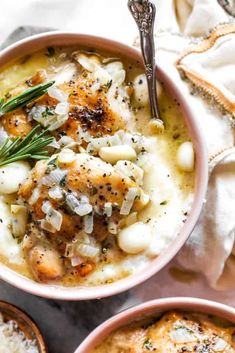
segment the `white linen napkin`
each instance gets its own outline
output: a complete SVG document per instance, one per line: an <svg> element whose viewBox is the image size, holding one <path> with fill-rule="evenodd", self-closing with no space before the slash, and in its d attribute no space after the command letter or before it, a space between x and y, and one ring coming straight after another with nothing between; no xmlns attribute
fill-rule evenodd
<svg viewBox="0 0 235 353"><path fill-rule="evenodd" d="M166 68L168 72L177 84L183 91L190 104L196 113L198 121L206 138L209 152L210 164L210 174L209 186L205 204L199 221L188 241L177 257L179 263L186 268L203 273L212 287L220 290L235 287L235 218L234 214L235 200L235 148L231 148L234 144L234 131L227 116L215 107L214 103L201 98L197 92L192 92L192 87L181 79L174 65L180 54L198 36L207 35L212 28L222 22L233 21L215 0L177 0L175 4L175 11L179 32L184 34L183 36L178 33L168 33L159 31L156 33L157 55L158 64ZM235 69L235 63L230 52L235 48L235 34L221 38L217 51L200 53L201 67L195 55L187 58L185 65L200 75L203 67L203 77L214 77L213 84L220 90L222 82L231 100L235 102L233 96L235 92L235 81L232 73ZM177 31L177 26L173 25L172 30ZM231 41L227 47L228 38ZM164 17L164 12L160 15Z"/></svg>
<svg viewBox="0 0 235 353"><path fill-rule="evenodd" d="M183 92L197 114L197 118L202 130L205 135L211 160L211 174L206 204L198 224L186 245L178 256L179 263L187 268L199 271L205 274L211 286L220 289L232 287L235 282L235 255L234 236L235 222L234 211L235 161L234 140L234 132L228 119L224 118L222 113L213 105L207 102L192 90L190 85L181 79L179 74L174 65L180 54L189 44L193 40L199 40L201 36L207 35L211 29L219 24L234 20L218 3L223 3L227 6L228 1L218 0L154 0L157 7L156 36L158 64L165 68ZM94 34L112 38L131 44L137 32L136 25L131 19L126 7L127 0L66 0L25 0L21 2L14 0L1 0L2 13L10 14L14 21L9 21L9 16L2 16L0 23L0 41L3 41L16 26L25 25L41 26ZM205 71L212 75L219 62L221 72L229 68L225 58L224 53L220 53L213 67L206 67ZM230 89L235 93L231 73L230 81L225 83L230 85ZM231 61L230 71L234 72L235 63ZM233 1L228 2L233 5Z"/></svg>

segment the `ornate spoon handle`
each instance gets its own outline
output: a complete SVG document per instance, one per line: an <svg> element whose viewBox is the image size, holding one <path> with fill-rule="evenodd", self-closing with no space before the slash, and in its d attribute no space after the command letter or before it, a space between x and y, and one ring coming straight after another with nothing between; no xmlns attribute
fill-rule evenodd
<svg viewBox="0 0 235 353"><path fill-rule="evenodd" d="M153 33L154 29L154 24L156 9L154 4L149 0L128 0L128 6L131 13L137 24L139 30L140 38L141 49L144 61L148 87L149 97L151 110L153 121L158 129L163 130L164 127L163 122L160 118L157 99L156 78L155 58L154 35Z"/></svg>

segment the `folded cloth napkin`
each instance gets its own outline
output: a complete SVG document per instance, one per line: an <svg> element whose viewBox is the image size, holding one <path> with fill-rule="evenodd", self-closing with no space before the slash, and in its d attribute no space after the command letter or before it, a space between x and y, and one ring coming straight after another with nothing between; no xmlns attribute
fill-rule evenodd
<svg viewBox="0 0 235 353"><path fill-rule="evenodd" d="M203 273L214 288L223 289L232 287L235 283L235 248L234 233L235 225L234 208L235 164L234 133L229 115L218 108L203 96L181 77L175 65L192 42L200 45L201 37L207 36L212 29L222 23L234 21L234 0L153 0L157 7L156 36L158 64L165 68L180 88L196 113L198 122L206 138L210 159L210 182L205 205L199 221L189 240L178 256L179 263L186 268L196 270ZM26 0L17 7L17 23L24 23L73 30L106 36L125 41L130 44L136 30L135 24L131 22L126 6L126 0L100 0L96 3L92 0L67 0L71 6L66 6L66 12L61 0ZM235 40L232 35L224 35L217 50L200 52L200 60L194 60L196 56L185 56L180 62L184 67L179 67L190 80L186 73L193 68L195 75L203 75L208 81L212 76L214 89L221 89L221 83L232 103L235 92L235 85L233 80L234 64L232 58ZM42 29L29 27L21 29L13 34L14 40ZM0 24L2 39L10 32L10 22L4 19ZM9 0L2 0L2 5L6 10L9 6ZM89 22L85 12L87 8L91 8ZM54 16L48 16L54 11L55 7L59 9ZM47 16L43 16L43 6L45 10ZM201 64L195 67L195 62ZM40 11L41 16L37 16Z"/></svg>
<svg viewBox="0 0 235 353"><path fill-rule="evenodd" d="M188 241L177 257L178 262L185 268L203 273L212 287L221 290L235 287L235 219L234 215L235 199L235 157L234 138L235 81L233 73L235 69L234 55L235 43L234 20L216 0L179 0L174 2L175 20L169 22L169 18L166 13L163 31L157 27L156 36L158 64L166 68L168 72L182 90L196 114L197 119L206 138L209 154L210 175L208 191L202 213L198 223ZM177 67L184 76L193 82L193 86L187 83L179 74ZM230 24L220 26L210 33L214 27L225 22ZM215 106L214 101L218 102L225 110ZM200 37L210 34L209 39L205 40ZM164 12L159 14L163 23ZM171 29L166 32L164 28Z"/></svg>

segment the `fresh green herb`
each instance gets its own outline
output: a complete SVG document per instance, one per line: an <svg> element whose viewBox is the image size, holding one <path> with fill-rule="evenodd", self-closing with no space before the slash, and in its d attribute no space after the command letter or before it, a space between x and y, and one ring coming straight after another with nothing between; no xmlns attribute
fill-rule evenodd
<svg viewBox="0 0 235 353"><path fill-rule="evenodd" d="M50 160L47 165L50 166L50 165L56 167L57 165L57 157L55 158Z"/></svg>
<svg viewBox="0 0 235 353"><path fill-rule="evenodd" d="M24 106L40 97L46 93L48 88L53 85L56 81L49 81L51 82L44 83L33 87L26 90L20 94L14 97L6 102L2 99L0 99L0 117L9 112L11 112L15 110Z"/></svg>
<svg viewBox="0 0 235 353"><path fill-rule="evenodd" d="M42 114L42 115L45 119L47 116L54 116L55 114L54 107L46 107L45 113L44 111Z"/></svg>
<svg viewBox="0 0 235 353"><path fill-rule="evenodd" d="M54 141L54 137L44 137L48 130L44 130L40 133L38 133L40 129L40 125L38 125L28 133L25 138L18 137L13 139L7 138L4 143L0 147L0 167L11 163L20 160L28 159L29 158L37 160L43 159L47 159L48 151L44 150L44 148Z"/></svg>
<svg viewBox="0 0 235 353"><path fill-rule="evenodd" d="M143 347L148 350L152 350L153 347L151 342L148 338L145 342L144 340Z"/></svg>
<svg viewBox="0 0 235 353"><path fill-rule="evenodd" d="M167 204L167 200L165 200L161 202L160 205L166 205Z"/></svg>
<svg viewBox="0 0 235 353"><path fill-rule="evenodd" d="M60 180L59 184L61 187L65 187L66 185L66 176L65 176Z"/></svg>
<svg viewBox="0 0 235 353"><path fill-rule="evenodd" d="M47 49L47 53L45 55L49 57L51 57L55 55L55 48L53 47L48 47Z"/></svg>
<svg viewBox="0 0 235 353"><path fill-rule="evenodd" d="M180 324L176 326L175 325L174 330L180 330L178 329L184 330L191 334L195 334L195 332L190 328Z"/></svg>

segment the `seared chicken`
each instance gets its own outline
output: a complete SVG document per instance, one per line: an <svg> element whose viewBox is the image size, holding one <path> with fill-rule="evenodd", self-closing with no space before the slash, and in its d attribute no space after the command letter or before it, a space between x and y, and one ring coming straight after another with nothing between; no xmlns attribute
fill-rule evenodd
<svg viewBox="0 0 235 353"><path fill-rule="evenodd" d="M97 347L90 353L145 353L149 352L174 353L192 353L190 352L200 353L204 352L213 353L219 352L224 353L234 353L235 349L235 345L233 339L234 331L234 327L227 325L224 327L220 325L218 319L201 314L176 312L165 313L160 319L150 319L141 321L120 329L110 335Z"/></svg>
<svg viewBox="0 0 235 353"><path fill-rule="evenodd" d="M85 224L85 232L92 235L95 239L101 241L118 228L119 223L123 218L122 209L126 201L126 196L131 189L134 193L128 206L130 210L136 208L141 209L146 205L140 200L141 189L136 183L113 166L96 157L91 156L85 153L72 154L73 158L68 162L61 160L62 151L59 155L55 155L48 161L39 161L31 172L29 177L21 187L18 194L28 208L31 218L31 223L28 229L27 237L32 239L29 247L25 247L26 251L26 256L34 274L38 280L45 281L52 279L57 279L61 272L57 252L66 257L66 243L79 241L84 232L84 225L90 216L95 219L87 230ZM47 245L45 241L39 252L37 243L39 238L48 240L56 250L54 254L50 246L46 251ZM45 254L39 267L37 263L37 258L45 249ZM51 263L48 258L55 263L55 272L47 270Z"/></svg>

